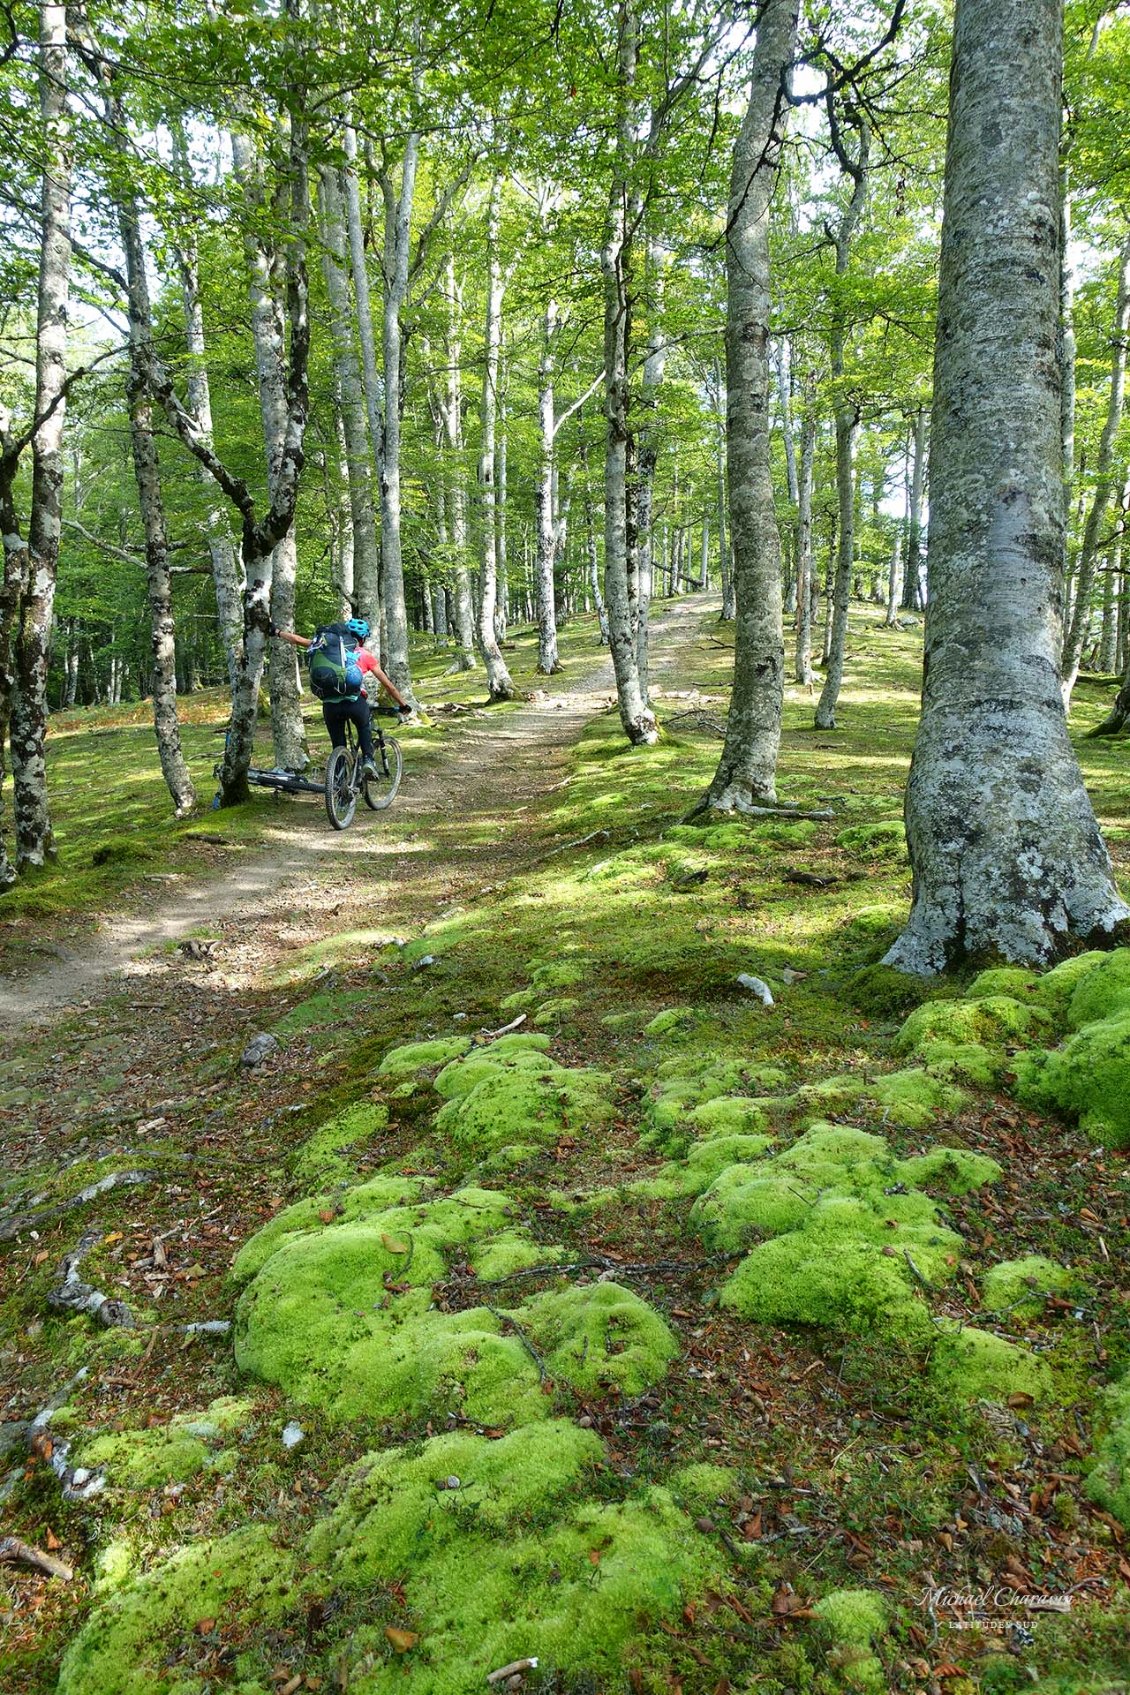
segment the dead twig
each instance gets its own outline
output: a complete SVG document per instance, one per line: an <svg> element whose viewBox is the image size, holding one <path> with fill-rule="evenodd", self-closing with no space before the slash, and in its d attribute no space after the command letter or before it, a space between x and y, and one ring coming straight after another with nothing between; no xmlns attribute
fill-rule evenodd
<svg viewBox="0 0 1130 1695"><path fill-rule="evenodd" d="M521 1325L512 1316L488 1305L487 1309L505 1329L511 1330L531 1357L538 1369L540 1382L545 1383L548 1373L543 1356L538 1351Z"/></svg>
<svg viewBox="0 0 1130 1695"><path fill-rule="evenodd" d="M44 1223L77 1207L86 1204L117 1187L138 1185L156 1181L156 1172L132 1170L111 1173L85 1188L67 1200L50 1206L12 1216L0 1223L0 1242L8 1241L27 1230L40 1227Z"/></svg>
<svg viewBox="0 0 1130 1695"><path fill-rule="evenodd" d="M100 1241L100 1232L90 1232L83 1237L77 1247L65 1256L60 1264L57 1284L47 1295L48 1304L56 1310L88 1313L106 1327L132 1328L134 1324L133 1312L125 1302L108 1296L78 1278L78 1268L83 1258Z"/></svg>
<svg viewBox="0 0 1130 1695"><path fill-rule="evenodd" d="M46 1574L70 1582L74 1576L73 1569L52 1555L35 1548L13 1536L0 1539L0 1563L28 1565Z"/></svg>

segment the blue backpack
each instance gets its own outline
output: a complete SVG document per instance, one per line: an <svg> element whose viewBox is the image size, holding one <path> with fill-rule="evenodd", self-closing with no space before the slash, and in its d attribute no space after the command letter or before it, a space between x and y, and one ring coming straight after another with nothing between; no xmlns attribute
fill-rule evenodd
<svg viewBox="0 0 1130 1695"><path fill-rule="evenodd" d="M357 640L354 634L345 630L344 626L332 624L318 627L307 651L310 687L316 698L326 703L338 703L359 698L362 693L363 674L355 659Z"/></svg>

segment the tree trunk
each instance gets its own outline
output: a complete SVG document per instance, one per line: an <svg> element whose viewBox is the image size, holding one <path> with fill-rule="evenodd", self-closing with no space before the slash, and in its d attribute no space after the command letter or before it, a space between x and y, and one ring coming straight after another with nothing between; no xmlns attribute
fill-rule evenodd
<svg viewBox="0 0 1130 1695"><path fill-rule="evenodd" d="M249 292L269 495L274 504L282 473L287 431L285 383L285 329L283 311L277 292L278 248L271 252L250 232L244 242L249 271ZM279 769L301 771L309 762L299 703L297 651L287 644L275 642L271 650L270 691L274 764ZM287 629L293 628L296 573L296 549L292 523L279 539L263 579L270 622ZM261 210L263 198L260 163L247 137L232 133L234 167L250 206ZM243 694L245 680L241 678L235 693Z"/></svg>
<svg viewBox="0 0 1130 1695"><path fill-rule="evenodd" d="M663 269L663 255L659 242L650 238L647 249L648 311L650 323L640 396L641 423L637 431L637 502L638 558L636 633L637 664L641 697L646 703L649 697L649 618L653 589L653 522L655 474L659 456L658 397L664 379L667 351L661 321Z"/></svg>
<svg viewBox="0 0 1130 1695"><path fill-rule="evenodd" d="M843 679L852 577L855 529L854 464L859 425L859 408L842 393L847 333L846 309L841 292L834 299L830 334L831 374L840 394L835 406L836 474L838 505L838 553L832 596L829 646L827 651L825 680L815 712L815 727L823 731L836 728L836 710ZM845 277L849 269L852 239L863 210L868 181L870 133L866 118L858 118L858 152L852 160L842 139L831 96L829 108L834 146L842 168L852 181L852 193L835 234L837 280Z"/></svg>
<svg viewBox="0 0 1130 1695"><path fill-rule="evenodd" d="M67 98L66 6L45 0L40 11L40 104L44 158L41 198L41 240L38 284L35 417L41 421L33 439L32 501L28 545L28 564L15 643L15 686L11 703L10 731L18 866L39 867L55 856L46 785L45 749L49 649L59 553L63 477L62 436L65 405L65 364L71 254L72 121Z"/></svg>
<svg viewBox="0 0 1130 1695"><path fill-rule="evenodd" d="M1084 528L1077 573L1075 605L1064 647L1062 688L1065 708L1069 707L1092 619L1092 597L1099 544L1115 481L1115 447L1122 419L1128 335L1130 331L1130 239L1128 235L1123 245L1120 257L1108 407L1100 442L1095 470L1095 485Z"/></svg>
<svg viewBox="0 0 1130 1695"><path fill-rule="evenodd" d="M539 364L538 403L539 458L535 494L536 549L535 562L535 592L539 635L537 671L548 676L559 670L553 564L555 552L554 473L555 427L554 348L557 326L557 302L549 297L543 315L541 360Z"/></svg>
<svg viewBox="0 0 1130 1695"><path fill-rule="evenodd" d="M1122 677L1121 685L1107 717L1089 733L1093 738L1119 735L1130 717L1130 654L1128 650L1128 603L1127 580L1122 574L1123 529L1130 506L1130 474L1124 485L1118 530L1109 555L1107 581L1111 585L1113 602L1111 624L1114 635L1114 646L1110 669L1118 668Z"/></svg>
<svg viewBox="0 0 1130 1695"><path fill-rule="evenodd" d="M742 811L776 803L775 775L781 728L784 675L780 538L776 517L771 473L769 344L770 294L769 213L788 116L788 76L795 54L799 0L767 0L758 23L749 101L735 148L730 183L726 254L727 283L726 364L729 511L736 599L736 638L733 689L722 756L702 806L722 811Z"/></svg>
<svg viewBox="0 0 1130 1695"><path fill-rule="evenodd" d="M497 587L495 617L495 635L500 644L506 641L509 619L508 521L507 438L504 396L500 391L500 423L495 458L496 472L497 550Z"/></svg>
<svg viewBox="0 0 1130 1695"><path fill-rule="evenodd" d="M448 451L448 502L454 583L453 592L454 627L459 651L456 663L460 670L475 669L475 620L468 559L467 510L463 460L464 444L462 420L460 311L461 299L455 276L454 255L450 250L444 260L444 289L448 310L446 357L447 381L439 401Z"/></svg>
<svg viewBox="0 0 1130 1695"><path fill-rule="evenodd" d="M373 457L369 434L363 378L353 340L353 314L349 288L341 191L337 172L328 164L319 170L323 273L330 307L330 326L346 468L353 546L352 611L368 620L373 629L380 620L380 556L374 512Z"/></svg>
<svg viewBox="0 0 1130 1695"><path fill-rule="evenodd" d="M804 409L801 428L801 453L798 482L797 525L797 608L796 621L795 680L806 688L813 686L812 647L813 608L816 602L813 566L812 517L816 431L815 392L814 385L806 385Z"/></svg>
<svg viewBox="0 0 1130 1695"><path fill-rule="evenodd" d="M16 881L16 870L7 850L3 828L3 789L6 772L6 747L11 704L15 680L13 669L19 607L28 580L29 564L28 548L21 534L14 498L14 485L19 466L20 447L8 439L9 418L6 409L0 404L0 529L3 537L3 575L0 581L0 892Z"/></svg>
<svg viewBox="0 0 1130 1695"><path fill-rule="evenodd" d="M911 611L921 611L925 604L922 580L922 516L925 487L926 455L928 412L921 407L915 415L913 455L908 516L907 552L902 601L903 607Z"/></svg>
<svg viewBox="0 0 1130 1695"><path fill-rule="evenodd" d="M215 485L203 465L196 465L201 481L211 497L206 522L220 637L225 653L230 684L234 687L242 650L243 636L242 596L244 585L241 562L235 548L226 511L216 497ZM213 433L209 375L205 361L205 334L199 287L199 265L195 241L189 236L179 242L176 253L180 275L186 339L190 362L187 380L188 403L207 442L212 443ZM183 124L179 119L172 126L174 157L178 176L184 185L190 185L191 175Z"/></svg>
<svg viewBox="0 0 1130 1695"><path fill-rule="evenodd" d="M896 530L892 545L888 574L886 608L884 626L888 628L896 627L902 582L902 531L901 527Z"/></svg>
<svg viewBox="0 0 1130 1695"><path fill-rule="evenodd" d="M408 629L404 587L401 527L401 402L402 313L407 297L409 277L410 227L419 152L419 136L411 132L406 141L398 192L389 169L379 173L385 211L383 280L382 346L384 385L383 439L380 466L380 502L381 598L387 640L382 662L390 679L412 707L416 706L410 667Z"/></svg>
<svg viewBox="0 0 1130 1695"><path fill-rule="evenodd" d="M129 187L130 144L126 111L113 85L113 73L106 69L103 73L107 126L114 138L122 173L117 193L117 218L126 268L130 359L126 387L132 454L144 535L153 663L151 676L155 733L161 767L178 819L189 816L196 807L196 794L182 750L177 709L175 631L166 521L161 488L159 460L147 374L151 361L152 324L146 264L137 202Z"/></svg>
<svg viewBox="0 0 1130 1695"><path fill-rule="evenodd" d="M503 293L504 289L498 243L500 209L500 181L496 176L492 182L488 209L487 242L488 279L485 340L486 346L482 393L479 474L481 506L481 581L478 634L479 644L486 669L489 699L497 702L518 696L499 646L495 630L497 587L497 507L495 477L496 424Z"/></svg>
<svg viewBox="0 0 1130 1695"><path fill-rule="evenodd" d="M931 538L923 706L907 792L906 820L913 879L912 914L885 963L925 977L967 960L1043 964L1079 942L1110 942L1128 919L1066 729L1058 672L1064 531L1059 343L1060 232L1058 163L1063 43L1063 0L956 0L940 277L931 458Z"/></svg>
<svg viewBox="0 0 1130 1695"><path fill-rule="evenodd" d="M640 26L635 0L621 0L618 22L618 129L604 246L601 257L603 279L605 412L607 423L605 462L605 595L620 717L625 733L633 744L654 744L659 736L644 694L638 666L638 534L634 479L634 445L629 422L629 356L633 293L632 242L639 209L632 183L637 105L634 88L639 48Z"/></svg>

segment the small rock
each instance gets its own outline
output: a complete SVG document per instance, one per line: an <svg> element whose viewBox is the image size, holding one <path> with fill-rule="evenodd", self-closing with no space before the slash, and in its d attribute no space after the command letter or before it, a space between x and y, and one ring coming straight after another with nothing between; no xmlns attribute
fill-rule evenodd
<svg viewBox="0 0 1130 1695"><path fill-rule="evenodd" d="M455 1491L461 1489L461 1481L459 1477L453 1475L437 1480L436 1488L446 1491Z"/></svg>
<svg viewBox="0 0 1130 1695"><path fill-rule="evenodd" d="M459 1021L467 1019L469 1015L465 1012L457 1012L452 1015L454 1021Z"/></svg>
<svg viewBox="0 0 1130 1695"><path fill-rule="evenodd" d="M715 1529L714 1521L708 1517L704 1516L695 1519L695 1528L703 1534L711 1534Z"/></svg>
<svg viewBox="0 0 1130 1695"><path fill-rule="evenodd" d="M304 1441L305 1433L302 1427L295 1421L290 1421L283 1429L281 1438L284 1449L291 1450Z"/></svg>
<svg viewBox="0 0 1130 1695"><path fill-rule="evenodd" d="M248 1043L241 1056L240 1063L242 1068L251 1069L257 1067L270 1055L280 1050L280 1043L273 1034L262 1032L253 1037Z"/></svg>
<svg viewBox="0 0 1130 1695"><path fill-rule="evenodd" d="M768 985L762 978L746 973L740 973L736 980L739 985L754 995L767 1007L774 1006L774 998Z"/></svg>
<svg viewBox="0 0 1130 1695"><path fill-rule="evenodd" d="M438 963L437 958L429 954L422 956L413 963L412 970L417 971L433 966Z"/></svg>

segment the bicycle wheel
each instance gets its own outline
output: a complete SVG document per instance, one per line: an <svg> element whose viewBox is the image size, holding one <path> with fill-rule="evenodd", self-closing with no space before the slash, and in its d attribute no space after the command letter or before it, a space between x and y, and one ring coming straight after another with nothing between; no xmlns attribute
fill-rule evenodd
<svg viewBox="0 0 1130 1695"><path fill-rule="evenodd" d="M329 820L335 829L344 830L352 822L356 808L357 796L353 783L353 760L347 748L339 747L332 750L326 767L325 784L325 802Z"/></svg>
<svg viewBox="0 0 1130 1695"><path fill-rule="evenodd" d="M375 749L375 760L379 776L365 778L363 788L366 805L373 810L383 810L389 806L398 791L403 773L403 759L399 744L393 737L382 737Z"/></svg>

